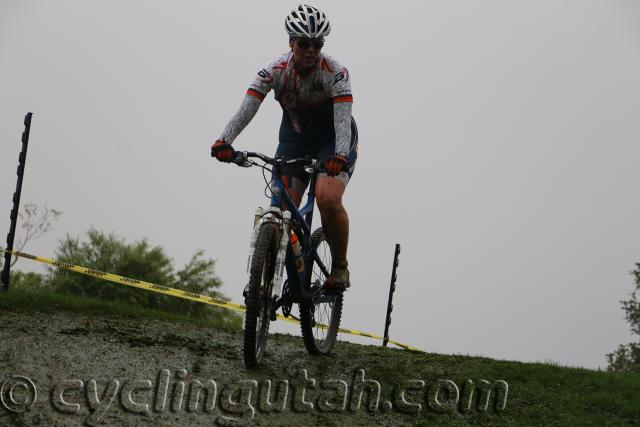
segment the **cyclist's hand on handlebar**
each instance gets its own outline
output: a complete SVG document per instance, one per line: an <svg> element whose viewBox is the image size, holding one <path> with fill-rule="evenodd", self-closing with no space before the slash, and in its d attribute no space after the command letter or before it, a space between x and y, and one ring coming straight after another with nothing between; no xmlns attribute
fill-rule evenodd
<svg viewBox="0 0 640 427"><path fill-rule="evenodd" d="M344 156L340 155L336 155L330 158L324 162L324 167L326 171L329 176L333 176L337 175L344 170L345 170L348 163L348 159Z"/></svg>
<svg viewBox="0 0 640 427"><path fill-rule="evenodd" d="M223 140L218 140L211 146L211 156L222 162L229 162L233 161L235 151L231 145L227 143Z"/></svg>

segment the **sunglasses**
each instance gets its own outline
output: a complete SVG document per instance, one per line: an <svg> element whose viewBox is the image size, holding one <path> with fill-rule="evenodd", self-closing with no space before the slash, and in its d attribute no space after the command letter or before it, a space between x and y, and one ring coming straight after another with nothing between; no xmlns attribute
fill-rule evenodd
<svg viewBox="0 0 640 427"><path fill-rule="evenodd" d="M297 41L298 46L303 49L309 49L307 48L312 47L315 49L321 49L324 45L324 39L322 38L310 39L312 38L298 38Z"/></svg>

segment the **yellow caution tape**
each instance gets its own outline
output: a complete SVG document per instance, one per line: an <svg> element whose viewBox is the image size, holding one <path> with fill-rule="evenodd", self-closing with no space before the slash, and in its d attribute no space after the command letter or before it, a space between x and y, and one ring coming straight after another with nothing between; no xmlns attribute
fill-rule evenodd
<svg viewBox="0 0 640 427"><path fill-rule="evenodd" d="M42 263L50 265L108 281L167 295L237 311L246 311L246 307L240 304L190 292L139 280L125 277L68 263L50 259L16 251L9 251L0 247L0 252L6 252L16 256L33 260ZM339 328L338 332L382 340L383 337L365 332L349 329ZM405 349L421 352L422 351L414 347L394 341L390 340L388 342ZM278 319L291 323L298 324L297 320L285 316L281 314L277 314ZM327 328L327 325L317 324L316 326Z"/></svg>
<svg viewBox="0 0 640 427"><path fill-rule="evenodd" d="M241 311L245 310L244 306L226 301L207 296L201 295L156 284L129 278L76 265L49 259L15 251L8 251L4 249L0 249L3 252L10 252L12 255L29 259L86 275L116 283L143 289L176 297L190 300L225 308Z"/></svg>

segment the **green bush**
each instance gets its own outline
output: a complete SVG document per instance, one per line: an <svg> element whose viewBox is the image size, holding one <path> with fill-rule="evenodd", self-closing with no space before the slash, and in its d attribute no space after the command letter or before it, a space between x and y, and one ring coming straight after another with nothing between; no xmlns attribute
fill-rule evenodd
<svg viewBox="0 0 640 427"><path fill-rule="evenodd" d="M60 242L54 254L56 260L122 276L217 298L222 298L217 290L222 283L215 275L215 260L205 259L202 251L197 251L183 269L175 271L172 261L161 246L151 246L145 238L130 244L114 234L107 234L91 228L87 233L88 240L84 241L68 236ZM117 301L146 308L158 309L192 317L214 317L218 320L224 319L237 324L239 317L236 313L207 305L110 282L57 267L50 267L42 279L42 285L61 293ZM22 282L36 279L25 277Z"/></svg>
<svg viewBox="0 0 640 427"><path fill-rule="evenodd" d="M612 353L607 354L607 359L609 364L608 370L613 371L640 372L640 342L635 343L630 343L626 345L621 345ZM636 263L636 269L630 273L634 276L636 287L629 300L622 301L623 310L625 311L625 317L631 326L631 331L640 337L640 263Z"/></svg>
<svg viewBox="0 0 640 427"><path fill-rule="evenodd" d="M11 271L10 284L10 288L16 287L20 288L33 289L38 289L46 287L43 275L38 273L33 272Z"/></svg>

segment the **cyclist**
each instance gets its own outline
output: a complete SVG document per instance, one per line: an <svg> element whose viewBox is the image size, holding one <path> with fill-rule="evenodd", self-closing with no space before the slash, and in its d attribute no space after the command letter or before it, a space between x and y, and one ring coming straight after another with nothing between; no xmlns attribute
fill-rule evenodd
<svg viewBox="0 0 640 427"><path fill-rule="evenodd" d="M310 5L300 4L289 13L285 20L285 29L289 36L289 51L277 57L257 73L247 92L238 112L232 117L219 138L212 146L211 155L223 162L230 162L234 157L233 141L252 119L269 91L273 89L275 97L283 109L276 155L286 158L296 158L310 156L323 162L326 172L319 176L316 185L316 201L320 212L323 229L330 248L333 262L329 278L324 285L325 289L341 291L350 286L347 256L349 225L348 215L342 203L342 197L355 168L358 137L356 124L351 114L353 100L349 71L333 58L321 52L325 36L329 35L331 29L329 21L324 12ZM282 180L299 206L310 177L302 167L286 169Z"/></svg>

